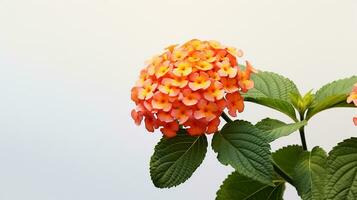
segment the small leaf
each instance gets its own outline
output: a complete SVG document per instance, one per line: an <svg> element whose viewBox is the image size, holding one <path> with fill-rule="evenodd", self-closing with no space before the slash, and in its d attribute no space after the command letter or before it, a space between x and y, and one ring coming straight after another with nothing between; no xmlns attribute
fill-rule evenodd
<svg viewBox="0 0 357 200"><path fill-rule="evenodd" d="M290 98L291 102L296 109L297 109L301 116L302 115L303 115L308 108L310 107L313 102L314 96L314 94L312 94L312 91L310 91L303 96L300 95L302 94L292 93L290 94Z"/></svg>
<svg viewBox="0 0 357 200"><path fill-rule="evenodd" d="M309 119L317 113L330 108L339 107L352 107L352 104L347 104L346 101L348 95L352 90L353 86L357 81L357 76L352 76L352 77L335 81L324 86L316 92L315 98L313 103L310 109L308 110L306 118Z"/></svg>
<svg viewBox="0 0 357 200"><path fill-rule="evenodd" d="M274 161L279 168L281 170L292 179L295 173L295 168L297 164L298 160L298 158L302 155L304 151L302 147L298 145L289 145L291 146L284 147L278 150L272 154L273 161Z"/></svg>
<svg viewBox="0 0 357 200"><path fill-rule="evenodd" d="M234 121L226 124L224 126L220 132L215 134L213 138L212 145L214 151L218 153L217 159L223 164L228 165L228 164L235 168L239 173L259 182L267 184L272 184L273 167L271 162L270 145L266 141L261 130L257 128L248 122L244 121Z"/></svg>
<svg viewBox="0 0 357 200"><path fill-rule="evenodd" d="M306 151L301 154L295 167L294 174L293 178L294 184L299 194L303 200L325 200L323 191L324 187L324 183L326 176L326 162L327 156L324 150L319 147L314 147L310 153Z"/></svg>
<svg viewBox="0 0 357 200"><path fill-rule="evenodd" d="M290 80L280 75L270 72L260 72L251 76L251 77L254 82L254 88L248 91L244 96L246 101L250 101L259 104L275 109L286 114L294 120L297 121L295 111L290 101L289 97L290 93L299 93L299 92L295 84Z"/></svg>
<svg viewBox="0 0 357 200"><path fill-rule="evenodd" d="M357 200L357 138L350 138L338 144L329 154L327 161L327 181L325 189L326 195L327 200Z"/></svg>
<svg viewBox="0 0 357 200"><path fill-rule="evenodd" d="M274 185L268 185L258 182L239 174L238 172L234 172L228 176L221 186L217 194L216 200L275 200L283 200L283 195L285 188L285 184L284 180L275 177L273 181Z"/></svg>
<svg viewBox="0 0 357 200"><path fill-rule="evenodd" d="M324 192L323 194L324 183L326 176L326 154L320 147L316 147L310 152L304 151L302 147L297 145L293 145L282 148L272 154L273 159L275 163L279 168L282 171L292 179L293 183L303 200L324 200Z"/></svg>
<svg viewBox="0 0 357 200"><path fill-rule="evenodd" d="M245 96L244 100L249 102L253 102L258 104L266 106L281 112L285 114L295 121L298 121L296 117L296 114L293 106L288 102L283 100L270 98L265 97L253 98L246 96Z"/></svg>
<svg viewBox="0 0 357 200"><path fill-rule="evenodd" d="M302 127L306 125L308 123L305 121L303 121L295 123L287 124L278 120L274 119L266 118L256 124L255 126L265 132L265 137L266 139L269 143L281 137L289 135L294 132L298 130Z"/></svg>
<svg viewBox="0 0 357 200"><path fill-rule="evenodd" d="M162 138L155 148L155 152L151 158L150 165L150 172L151 178L155 186L159 188L167 188L175 186L180 184L186 181L193 173L199 166L202 162L205 156L207 149L207 140L205 135L194 137L187 134L184 130L180 130L176 137L172 138Z"/></svg>

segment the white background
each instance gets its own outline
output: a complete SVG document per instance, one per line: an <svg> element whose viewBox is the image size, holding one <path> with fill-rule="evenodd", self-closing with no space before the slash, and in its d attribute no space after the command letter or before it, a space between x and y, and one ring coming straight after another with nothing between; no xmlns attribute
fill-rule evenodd
<svg viewBox="0 0 357 200"><path fill-rule="evenodd" d="M0 196L2 200L90 200L147 199L151 200L168 199L197 199L201 200L214 199L216 190L232 168L220 166L210 148L204 162L190 180L176 188L160 190L154 187L150 180L148 167L153 148L160 137L159 133L149 134L141 127L135 126L130 117L130 110L135 106L130 100L130 90L146 60L170 44L183 42L193 38L218 40L225 44L244 49L246 57L259 69L278 72L294 80L303 93L311 89L316 89L328 82L356 74L357 30L357 2L352 0L290 1L286 0L262 1L222 0L218 1L196 0L159 1L155 0L30 0L0 0ZM318 145L329 150L337 143L348 137L356 136L357 128L353 126L352 117L356 115L356 109L335 109L319 114L311 120L306 131L309 148ZM288 118L267 108L252 104L247 104L245 112L238 117L255 122L267 116L271 116L288 122ZM300 143L297 133L272 143L273 150L291 143ZM298 199L295 189L288 187L285 197L289 200Z"/></svg>

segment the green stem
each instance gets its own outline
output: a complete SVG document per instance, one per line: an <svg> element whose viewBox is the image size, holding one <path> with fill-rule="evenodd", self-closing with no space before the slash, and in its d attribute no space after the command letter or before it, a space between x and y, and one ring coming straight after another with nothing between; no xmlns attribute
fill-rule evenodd
<svg viewBox="0 0 357 200"><path fill-rule="evenodd" d="M232 122L232 118L231 120L230 117L224 112L222 112L221 116L228 124L228 122Z"/></svg>
<svg viewBox="0 0 357 200"><path fill-rule="evenodd" d="M286 173L282 171L279 167L280 166L277 166L273 161L273 167L275 172L285 180L289 183L294 186L293 181L290 177L289 175L285 174Z"/></svg>
<svg viewBox="0 0 357 200"><path fill-rule="evenodd" d="M274 170L277 174L279 174L282 178L288 182L293 185L293 182L291 178L284 172L273 162L272 162ZM234 121L224 112L222 112L221 117L228 123Z"/></svg>
<svg viewBox="0 0 357 200"><path fill-rule="evenodd" d="M305 135L305 126L304 126L299 129L300 135L302 146L305 151L307 151L307 147ZM300 121L303 121L304 119L304 114L301 114L300 112Z"/></svg>

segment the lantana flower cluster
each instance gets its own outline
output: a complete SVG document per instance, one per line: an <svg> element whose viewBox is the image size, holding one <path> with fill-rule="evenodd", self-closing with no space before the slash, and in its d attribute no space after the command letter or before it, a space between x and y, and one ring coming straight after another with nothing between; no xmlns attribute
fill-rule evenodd
<svg viewBox="0 0 357 200"><path fill-rule="evenodd" d="M167 137L174 137L180 127L185 128L189 134L195 136L207 133L208 134L216 132L220 123L220 116L227 107L229 115L234 117L245 108L241 93L246 92L254 86L253 82L250 78L251 73L257 72L247 60L245 70L239 68L237 58L243 55L242 51L231 47L222 46L218 41L203 41L195 39L180 46L174 45L167 47L165 52L158 56L153 57L146 67L141 71L139 79L131 91L131 99L136 103L136 108L132 110L131 115L137 125L140 125L144 118L146 129L150 132L160 128L161 132Z"/></svg>
<svg viewBox="0 0 357 200"><path fill-rule="evenodd" d="M354 86L354 87L351 93L347 99L347 103L351 103L353 102L356 107L357 105L357 82ZM357 117L354 117L353 120L354 123L357 127Z"/></svg>

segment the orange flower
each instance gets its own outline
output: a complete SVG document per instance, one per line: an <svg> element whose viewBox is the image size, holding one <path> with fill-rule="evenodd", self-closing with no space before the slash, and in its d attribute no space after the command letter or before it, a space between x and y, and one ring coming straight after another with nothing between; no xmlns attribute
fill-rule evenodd
<svg viewBox="0 0 357 200"><path fill-rule="evenodd" d="M213 119L217 117L216 113L218 110L217 104L210 102L205 101L207 100L201 99L197 106L198 109L194 112L194 116L196 119L200 119L204 118L208 121L212 121Z"/></svg>
<svg viewBox="0 0 357 200"><path fill-rule="evenodd" d="M250 78L251 73L257 73L257 72L247 60L246 63L246 69L245 71L241 71L241 69L238 73L238 81L240 88L241 86L242 92L246 92L250 89L254 87L254 83Z"/></svg>
<svg viewBox="0 0 357 200"><path fill-rule="evenodd" d="M157 86L157 85L155 82L153 85L153 81L150 79L149 79L144 82L143 87L139 88L138 91L138 98L142 100L147 100L151 98L152 97Z"/></svg>
<svg viewBox="0 0 357 200"><path fill-rule="evenodd" d="M222 82L224 90L228 93L232 93L238 91L239 87L238 89L237 80L238 79L222 78L221 82Z"/></svg>
<svg viewBox="0 0 357 200"><path fill-rule="evenodd" d="M228 113L232 116L236 117L237 113L236 115L237 110L238 112L242 112L244 109L244 105L243 98L238 91L234 93L229 93L226 95L227 103Z"/></svg>
<svg viewBox="0 0 357 200"><path fill-rule="evenodd" d="M207 73L201 71L201 72L198 73L198 72L191 74L190 77L189 87L194 91L201 89L206 89L210 86L211 82L209 79L209 77Z"/></svg>
<svg viewBox="0 0 357 200"><path fill-rule="evenodd" d="M176 64L176 68L173 70L173 74L177 76L185 76L189 75L192 71L191 63L183 61L185 62L180 62Z"/></svg>
<svg viewBox="0 0 357 200"><path fill-rule="evenodd" d="M357 82L354 86L354 87L351 93L347 99L347 103L351 103L353 102L356 107L357 105Z"/></svg>
<svg viewBox="0 0 357 200"><path fill-rule="evenodd" d="M155 118L154 115L150 114L146 114L148 115L145 115L145 125L146 129L150 132L154 132L154 131L156 127L156 123L157 123Z"/></svg>
<svg viewBox="0 0 357 200"><path fill-rule="evenodd" d="M143 115L139 112L137 112L134 108L131 112L131 115L134 120L136 125L140 125L143 118Z"/></svg>
<svg viewBox="0 0 357 200"><path fill-rule="evenodd" d="M159 88L158 86L159 91L165 94L167 94L172 97L173 96L177 96L179 94L180 90L177 88L173 86L173 79L168 78L164 78L164 80L163 78L160 86L159 84Z"/></svg>
<svg viewBox="0 0 357 200"><path fill-rule="evenodd" d="M208 71L206 70L210 70L214 67L213 66L210 62L204 61L199 61L196 66L196 68L198 68L199 70Z"/></svg>
<svg viewBox="0 0 357 200"><path fill-rule="evenodd" d="M207 131L205 131L209 134L214 133L218 131L218 127L220 123L220 121L219 117L216 117L216 118L209 122L208 124Z"/></svg>
<svg viewBox="0 0 357 200"><path fill-rule="evenodd" d="M357 105L357 83L355 84L354 85L353 89L351 93L347 99L347 103L351 103L353 102L356 107ZM357 117L354 117L353 120L354 123L357 127Z"/></svg>
<svg viewBox="0 0 357 200"><path fill-rule="evenodd" d="M178 45L172 45L166 48L164 52L152 58L147 65L140 73L139 79L135 84L131 91L131 99L136 103L136 108L130 112L135 123L138 125L144 120L146 129L150 132L154 132L157 128L163 133L165 137L174 137L179 128L187 129L188 134L196 136L207 133L214 133L218 131L218 127L220 123L220 116L226 108L231 116L235 116L244 109L243 98L240 93L245 92L254 86L250 78L250 74L256 72L249 62L246 63L246 70L238 70L238 58L243 55L242 51L231 47L227 47L216 41L202 41L197 39L193 39L180 46Z"/></svg>
<svg viewBox="0 0 357 200"><path fill-rule="evenodd" d="M174 51L173 49L172 58L171 56L172 61L180 61L184 59L187 55L188 54L187 51L185 51L181 49L175 49Z"/></svg>
<svg viewBox="0 0 357 200"><path fill-rule="evenodd" d="M206 132L207 126L207 121L203 119L198 120L196 119L190 119L184 124L187 128L187 132L192 136L196 136L201 135L201 134Z"/></svg>
<svg viewBox="0 0 357 200"><path fill-rule="evenodd" d="M187 106L191 106L197 104L197 103L200 98L200 94L197 92L192 92L192 90L188 89L186 89L182 91L182 97L180 97L180 101L181 99L184 105L185 104Z"/></svg>
<svg viewBox="0 0 357 200"><path fill-rule="evenodd" d="M170 110L172 106L171 102L169 100L169 96L159 92L156 92L153 98L152 103L152 107L155 109L162 110L166 112Z"/></svg>
<svg viewBox="0 0 357 200"><path fill-rule="evenodd" d="M179 130L179 126L177 122L169 122L171 123L167 123L162 126L164 127L159 130L167 137L170 138L176 136L177 131Z"/></svg>
<svg viewBox="0 0 357 200"><path fill-rule="evenodd" d="M171 122L174 120L170 113L162 111L159 111L157 114L158 119L163 122L168 122L166 123Z"/></svg>
<svg viewBox="0 0 357 200"><path fill-rule="evenodd" d="M219 68L218 73L221 77L225 77L227 76L231 78L235 77L237 74L238 68L236 66L232 66L229 60L229 59L226 58L222 60L224 61L218 62L216 64L220 69Z"/></svg>
<svg viewBox="0 0 357 200"><path fill-rule="evenodd" d="M161 65L160 65L156 67L157 69L155 70L155 74L156 78L159 78L163 76L170 71L171 67L170 66L170 62L168 61L163 62Z"/></svg>
<svg viewBox="0 0 357 200"><path fill-rule="evenodd" d="M173 107L171 113L172 116L179 121L180 124L182 124L186 122L192 115L192 110L189 109L184 105L180 103L176 103Z"/></svg>
<svg viewBox="0 0 357 200"><path fill-rule="evenodd" d="M209 101L214 102L214 101L222 99L224 96L224 90L222 89L223 87L221 82L215 81L215 82L211 84L211 85L204 93L204 98Z"/></svg>
<svg viewBox="0 0 357 200"><path fill-rule="evenodd" d="M188 80L184 77L178 76L174 76L173 78L172 85L176 87L183 88L188 84Z"/></svg>

